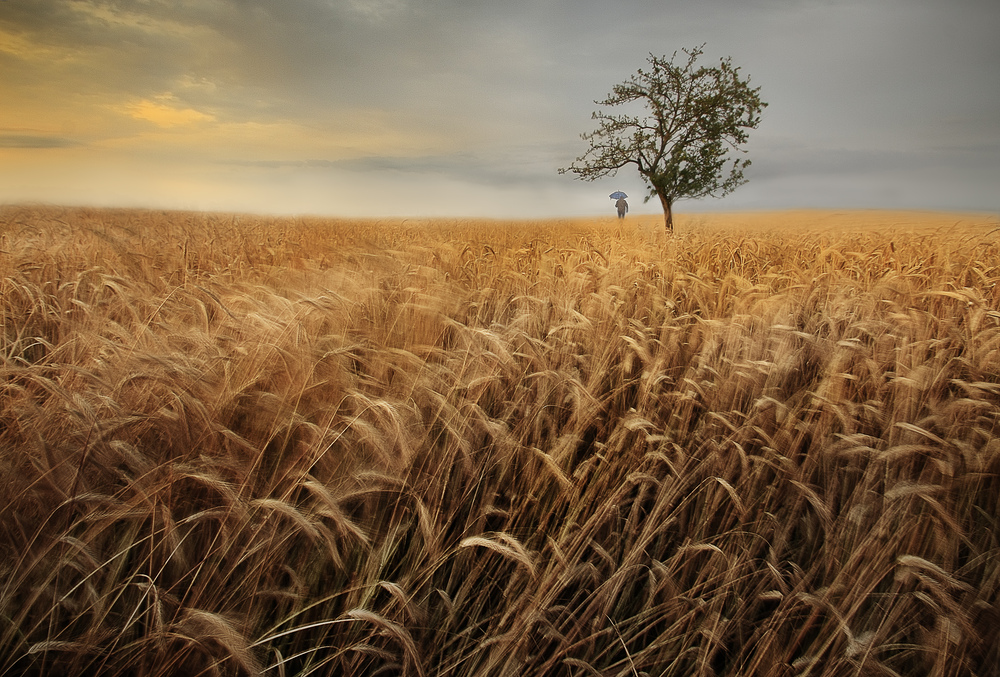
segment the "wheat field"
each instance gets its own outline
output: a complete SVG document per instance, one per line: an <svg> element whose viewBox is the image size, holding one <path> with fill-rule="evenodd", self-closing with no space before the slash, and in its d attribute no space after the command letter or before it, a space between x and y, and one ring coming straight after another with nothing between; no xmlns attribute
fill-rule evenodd
<svg viewBox="0 0 1000 677"><path fill-rule="evenodd" d="M1000 659L1000 228L995 216L876 212L679 216L673 238L657 232L659 217L556 221L280 219L242 215L10 206L0 214L0 675L560 675L995 675Z"/></svg>

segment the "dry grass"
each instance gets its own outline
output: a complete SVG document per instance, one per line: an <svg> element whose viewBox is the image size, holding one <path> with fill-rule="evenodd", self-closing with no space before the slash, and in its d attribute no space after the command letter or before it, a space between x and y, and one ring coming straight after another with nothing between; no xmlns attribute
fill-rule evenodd
<svg viewBox="0 0 1000 677"><path fill-rule="evenodd" d="M532 223L284 220L222 215L10 207L0 211L0 551L0 675L943 675L992 675L1000 661L1000 247L996 217L877 213L696 216L678 220L678 236L657 239L650 220Z"/></svg>

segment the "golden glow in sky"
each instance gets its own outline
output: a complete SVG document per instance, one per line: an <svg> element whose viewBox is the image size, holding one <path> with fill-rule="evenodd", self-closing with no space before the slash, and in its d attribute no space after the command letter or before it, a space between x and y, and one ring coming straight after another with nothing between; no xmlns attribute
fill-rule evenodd
<svg viewBox="0 0 1000 677"><path fill-rule="evenodd" d="M1000 4L983 0L897 0L860 4L842 0L733 4L720 0L699 3L623 0L613 10L595 0L490 3L438 0L2 0L0 14L0 200L350 215L572 216L612 213L607 194L619 188L632 195L632 213L657 212L657 204L643 205L641 179L628 171L591 185L556 173L585 150L578 134L590 130L593 102L643 64L647 52L665 54L706 41L706 58L731 55L771 104L750 144L750 182L725 200L680 204L679 210L816 207L995 209L1000 173L1000 91L995 85Z"/></svg>

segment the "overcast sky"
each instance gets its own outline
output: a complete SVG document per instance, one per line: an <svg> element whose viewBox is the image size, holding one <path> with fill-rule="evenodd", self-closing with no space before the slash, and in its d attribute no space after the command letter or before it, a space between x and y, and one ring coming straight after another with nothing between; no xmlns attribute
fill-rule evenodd
<svg viewBox="0 0 1000 677"><path fill-rule="evenodd" d="M1000 199L1000 1L985 0L453 0L0 0L0 203L30 201L278 213L384 216L564 216L613 214L609 193L620 188L630 194L633 213L659 213L656 201L643 205L644 185L633 169L590 184L556 172L587 149L578 135L591 129L594 103L643 65L648 54L664 55L706 43L703 64L729 55L769 104L749 144L749 182L727 198L678 202L677 212L793 208L903 208L997 211Z"/></svg>

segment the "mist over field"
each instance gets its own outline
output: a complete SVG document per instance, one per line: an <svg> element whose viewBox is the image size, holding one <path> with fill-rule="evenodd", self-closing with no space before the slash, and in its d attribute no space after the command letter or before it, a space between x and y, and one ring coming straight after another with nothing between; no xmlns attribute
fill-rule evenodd
<svg viewBox="0 0 1000 677"><path fill-rule="evenodd" d="M546 220L281 218L205 212L11 206L0 208L0 493L0 675L703 675L989 675L1000 662L1000 219L976 213L820 211L677 215L675 235L664 234L661 216Z"/></svg>

